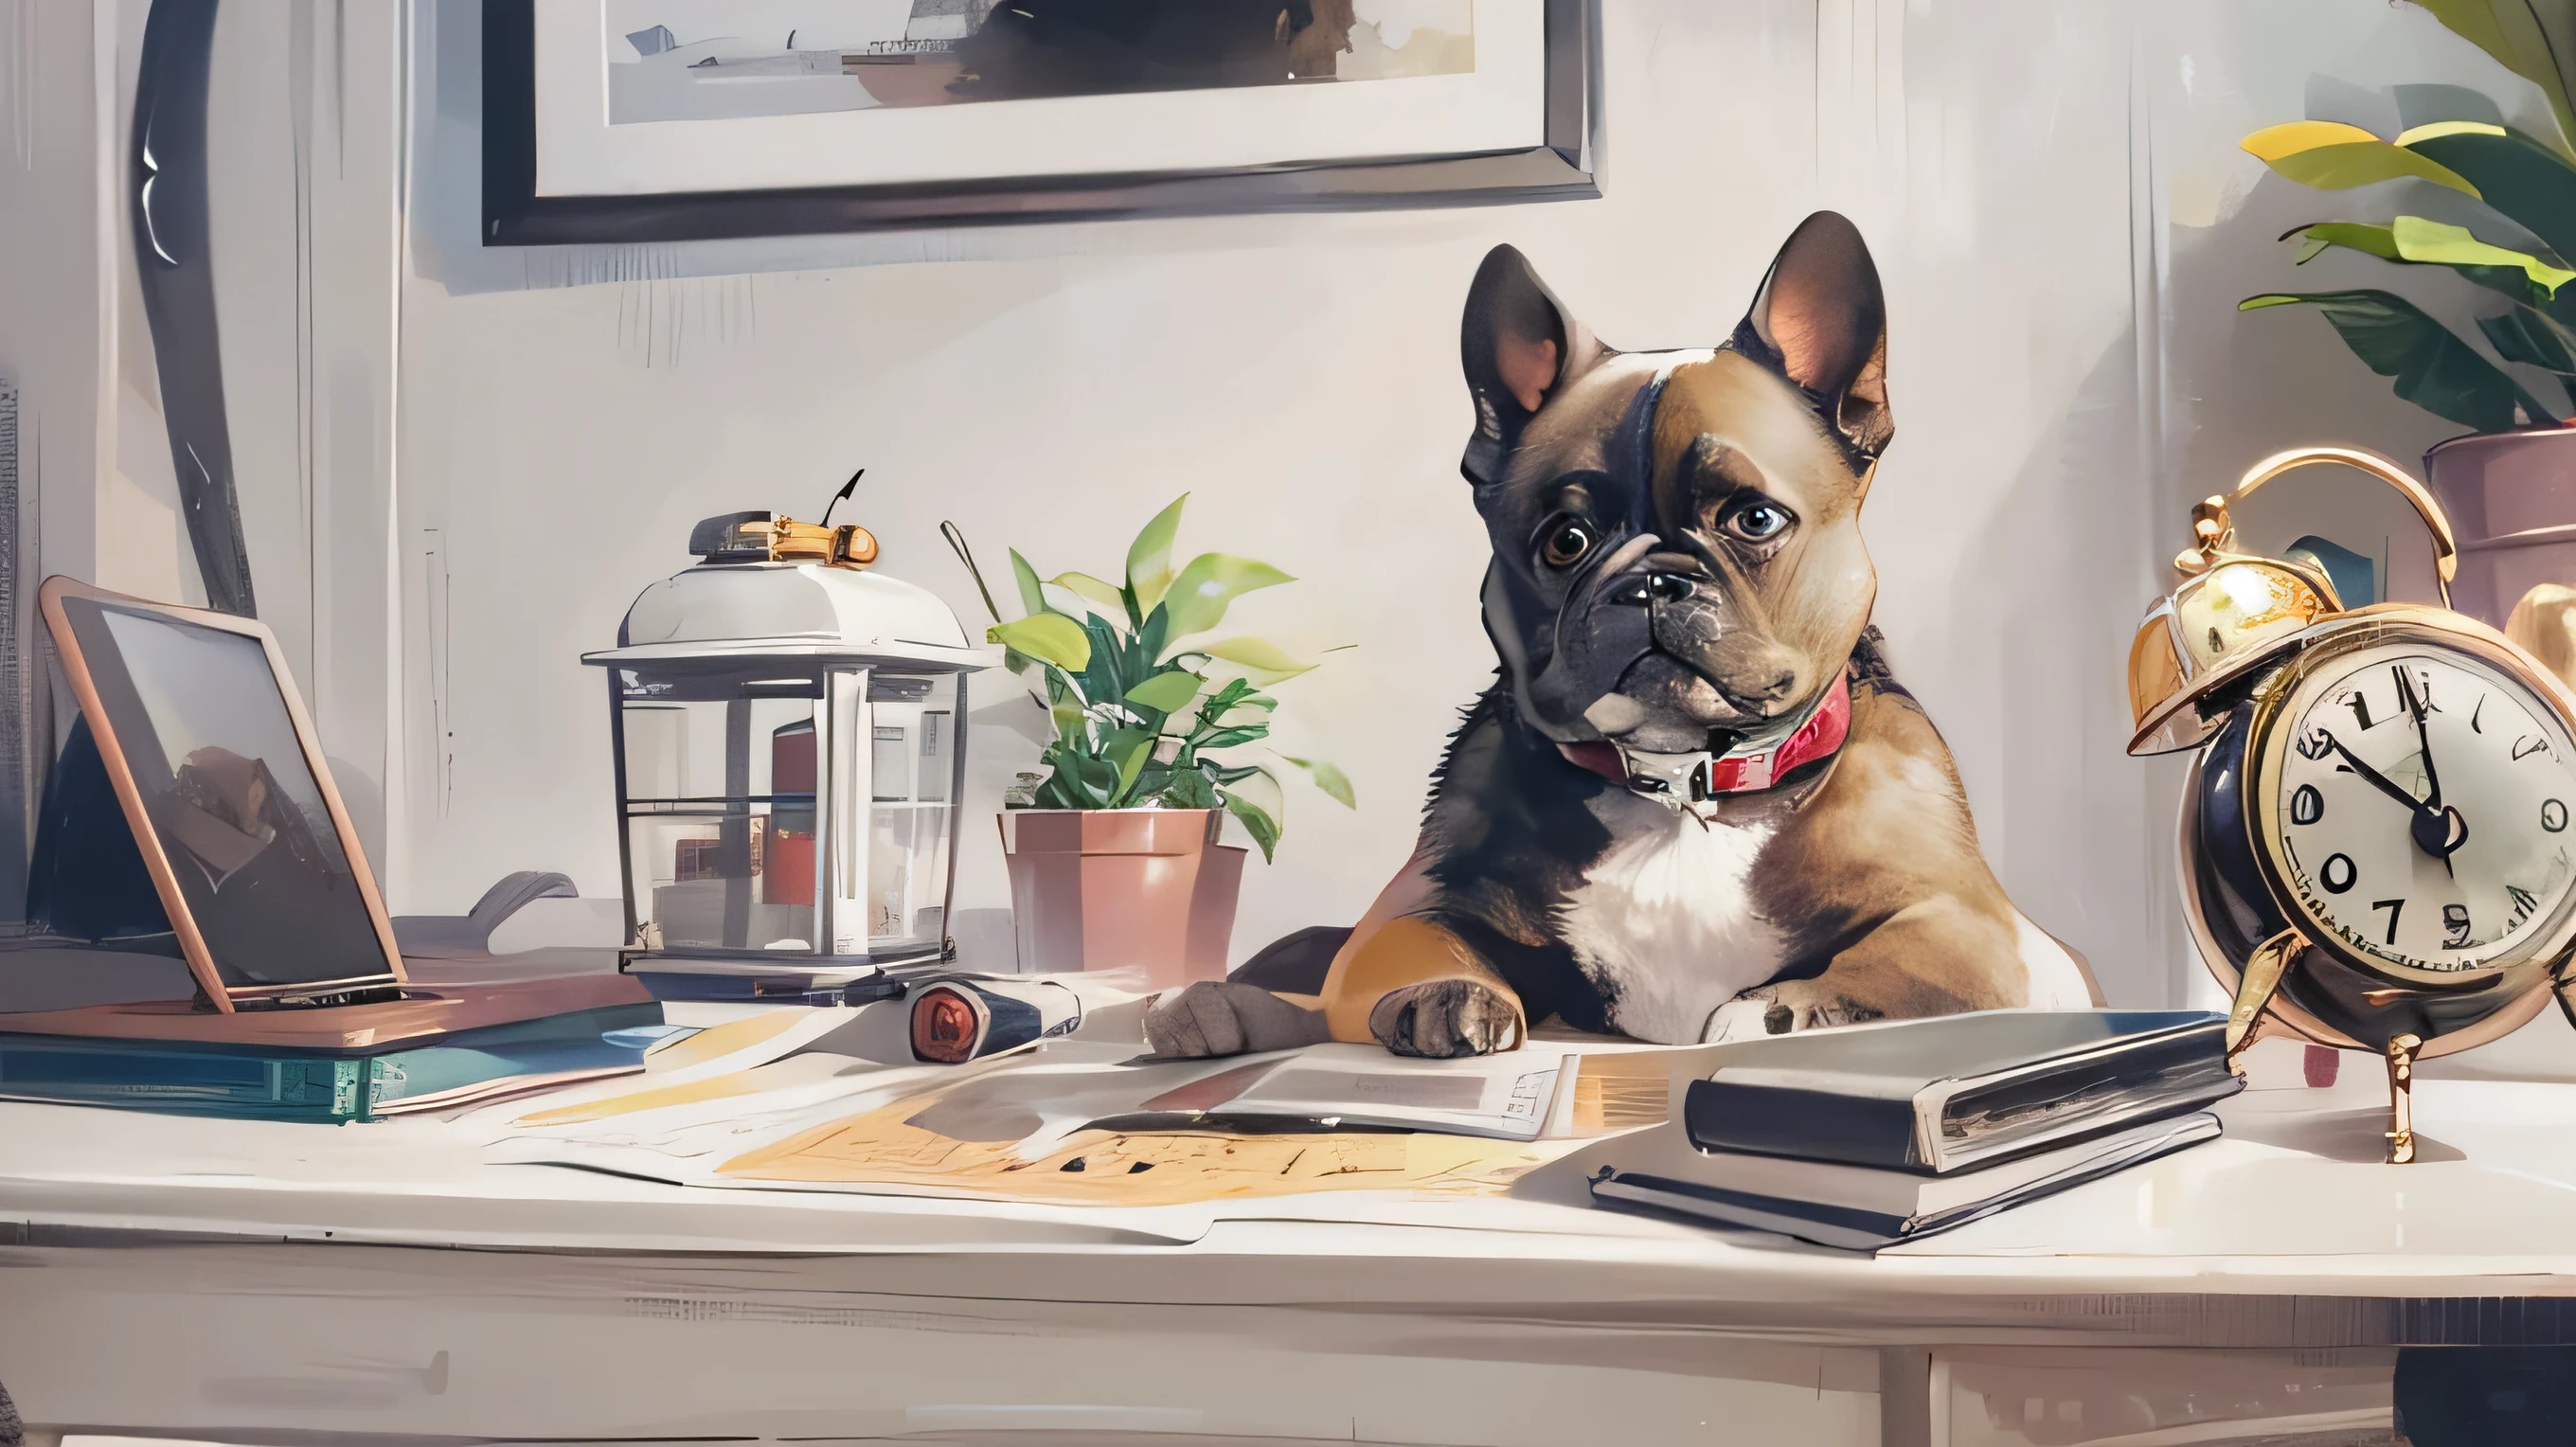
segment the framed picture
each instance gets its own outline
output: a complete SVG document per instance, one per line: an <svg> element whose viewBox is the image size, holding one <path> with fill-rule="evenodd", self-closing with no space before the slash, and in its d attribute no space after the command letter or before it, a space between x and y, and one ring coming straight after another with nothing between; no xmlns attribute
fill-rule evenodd
<svg viewBox="0 0 2576 1447"><path fill-rule="evenodd" d="M1597 0L484 0L484 242L489 245L656 241L1167 214L1413 207L1595 197Z"/></svg>
<svg viewBox="0 0 2576 1447"><path fill-rule="evenodd" d="M405 978L391 925L346 811L272 634L256 621L218 612L146 602L55 576L39 589L40 608L114 794L179 948L204 995L219 1013L258 1004L362 1002L394 995Z"/></svg>

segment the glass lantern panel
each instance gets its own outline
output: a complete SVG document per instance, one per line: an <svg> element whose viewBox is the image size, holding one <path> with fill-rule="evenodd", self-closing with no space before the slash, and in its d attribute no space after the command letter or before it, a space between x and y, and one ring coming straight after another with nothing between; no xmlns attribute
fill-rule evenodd
<svg viewBox="0 0 2576 1447"><path fill-rule="evenodd" d="M632 690L622 706L629 864L639 919L651 922L645 942L663 948L815 950L817 866L815 813L817 701L811 697L676 697L677 690L640 698Z"/></svg>
<svg viewBox="0 0 2576 1447"><path fill-rule="evenodd" d="M945 911L954 828L953 785L957 763L958 677L889 676L881 673L871 679L868 695L869 801L863 905L870 953L883 957L938 951L946 935Z"/></svg>

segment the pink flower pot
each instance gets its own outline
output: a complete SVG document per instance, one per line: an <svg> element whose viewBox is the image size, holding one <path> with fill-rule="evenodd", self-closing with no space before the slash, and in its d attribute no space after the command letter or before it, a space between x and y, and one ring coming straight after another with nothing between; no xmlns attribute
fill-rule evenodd
<svg viewBox="0 0 2576 1447"><path fill-rule="evenodd" d="M1004 811L999 820L1011 882L1018 955L1022 969L1041 973L1142 967L1156 990L1224 977L1246 850L1217 842L1223 814L1214 810L1127 809L1090 811L1025 809Z"/></svg>
<svg viewBox="0 0 2576 1447"><path fill-rule="evenodd" d="M2576 585L2576 429L2539 429L2459 437L2435 446L2425 456L2428 482L2448 515L2461 551L2451 596L2454 609L2502 629L2518 601L2541 584Z"/></svg>

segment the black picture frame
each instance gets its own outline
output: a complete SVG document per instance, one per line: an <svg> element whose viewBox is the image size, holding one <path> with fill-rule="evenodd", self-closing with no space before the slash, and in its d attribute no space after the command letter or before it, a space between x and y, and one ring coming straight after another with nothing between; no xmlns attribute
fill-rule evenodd
<svg viewBox="0 0 2576 1447"><path fill-rule="evenodd" d="M774 190L710 191L637 196L540 196L537 190L534 0L483 0L483 245L492 246L656 242L1177 215L1427 208L1599 197L1599 0L1545 0L1545 142L1523 149L1366 162L1280 165L1219 170L1133 172Z"/></svg>

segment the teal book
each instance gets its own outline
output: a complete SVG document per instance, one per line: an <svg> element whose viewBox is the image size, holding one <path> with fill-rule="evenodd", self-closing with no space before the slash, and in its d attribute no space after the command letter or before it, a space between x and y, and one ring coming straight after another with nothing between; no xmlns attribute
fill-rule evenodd
<svg viewBox="0 0 2576 1447"><path fill-rule="evenodd" d="M599 1008L373 1049L313 1049L0 1034L0 1098L231 1117L336 1123L463 1106L521 1091L641 1071L645 1051L667 1033L659 1003L645 1002Z"/></svg>

